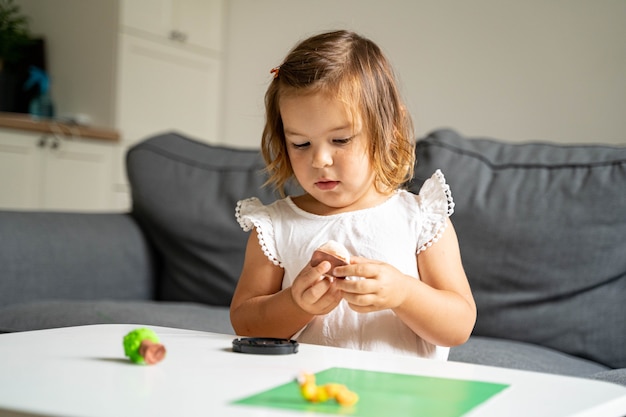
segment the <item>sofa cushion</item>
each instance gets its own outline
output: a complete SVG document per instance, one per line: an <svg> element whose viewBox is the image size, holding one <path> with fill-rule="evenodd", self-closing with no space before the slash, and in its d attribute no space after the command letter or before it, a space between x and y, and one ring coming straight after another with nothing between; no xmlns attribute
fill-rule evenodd
<svg viewBox="0 0 626 417"><path fill-rule="evenodd" d="M229 317L229 310L225 307L209 306L186 302L124 301L114 300L85 301L65 300L46 301L26 303L0 308L0 332L26 331L52 328L99 324L134 324L138 325L172 327L229 334L233 333Z"/></svg>
<svg viewBox="0 0 626 417"><path fill-rule="evenodd" d="M626 296L626 147L567 145L540 143L515 144L487 139L467 139L450 130L440 130L417 142L416 180L409 187L415 191L438 167L442 170L451 188L456 205L452 220L459 238L463 261L478 307L478 316L474 334L530 342L596 361L613 368L626 367L626 316L623 303Z"/></svg>
<svg viewBox="0 0 626 417"><path fill-rule="evenodd" d="M553 349L523 342L498 339L476 336L472 336L469 341L462 345L450 349L449 360L454 361L517 369L538 372L584 377L601 372L606 372L609 368L600 364L563 353Z"/></svg>
<svg viewBox="0 0 626 417"><path fill-rule="evenodd" d="M626 386L626 368L620 368L622 369L617 369L599 372L589 376L590 378L613 383Z"/></svg>
<svg viewBox="0 0 626 417"><path fill-rule="evenodd" d="M242 231L235 218L236 201L253 195L268 203L278 197L271 188L261 187L267 178L262 171L264 164L258 150L244 150L215 146L193 140L175 133L166 133L148 139L130 149L127 155L127 168L133 204L132 212L150 238L161 258L162 266L159 287L159 300L190 301L215 305L228 306L241 270L248 234Z"/></svg>

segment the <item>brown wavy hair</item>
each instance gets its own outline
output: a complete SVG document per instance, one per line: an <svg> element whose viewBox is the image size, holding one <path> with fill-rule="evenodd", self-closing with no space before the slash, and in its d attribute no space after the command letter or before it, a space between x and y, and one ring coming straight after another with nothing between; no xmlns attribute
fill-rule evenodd
<svg viewBox="0 0 626 417"><path fill-rule="evenodd" d="M370 139L369 150L370 158L376 174L376 187L380 192L398 189L412 177L415 161L414 146L415 142L412 120L399 94L395 75L387 59L375 43L351 31L339 30L315 35L299 43L290 51L281 65L272 70L274 77L265 94L266 120L262 138L261 149L269 176L267 184L272 184L284 197L286 183L295 176L288 157L279 103L281 97L286 94L308 94L320 92L336 97L344 103L353 120L359 116Z"/></svg>

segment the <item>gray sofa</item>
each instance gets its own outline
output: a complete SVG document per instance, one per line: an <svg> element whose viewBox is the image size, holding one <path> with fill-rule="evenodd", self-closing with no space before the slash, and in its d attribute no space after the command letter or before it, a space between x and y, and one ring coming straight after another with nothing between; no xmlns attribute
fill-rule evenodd
<svg viewBox="0 0 626 417"><path fill-rule="evenodd" d="M418 141L416 174L409 186L415 192L437 167L442 169L451 187L456 204L452 219L458 234L464 263L478 306L477 324L469 343L451 350L451 360L601 379L626 385L626 169L626 148L603 146L569 146L537 143L515 144L489 139L467 139L450 130L439 130ZM240 230L234 216L236 200L255 195L267 203L278 197L271 189L263 188L262 161L257 151L210 146L173 133L154 136L128 150L127 167L134 205L131 213L69 213L0 211L0 331L7 332L99 323L126 323L167 326L232 333L227 309L241 268L247 234Z"/></svg>

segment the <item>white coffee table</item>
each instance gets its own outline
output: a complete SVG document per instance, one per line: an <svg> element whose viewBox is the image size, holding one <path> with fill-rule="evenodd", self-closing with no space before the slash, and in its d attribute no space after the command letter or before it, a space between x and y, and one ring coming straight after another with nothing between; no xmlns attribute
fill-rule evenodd
<svg viewBox="0 0 626 417"><path fill-rule="evenodd" d="M96 325L0 335L0 416L22 415L89 416L301 416L319 414L252 406L232 404L237 400L289 382L301 371L317 372L330 368L337 367L509 384L508 388L469 412L466 416L534 416L591 416L616 417L626 415L626 387L590 380L450 362L444 363L420 359L301 344L297 354L272 356L235 353L231 349L234 336L151 326L160 336L168 351L166 360L154 366L133 365L123 356L122 337L140 325ZM420 415L419 410L406 410L408 415Z"/></svg>

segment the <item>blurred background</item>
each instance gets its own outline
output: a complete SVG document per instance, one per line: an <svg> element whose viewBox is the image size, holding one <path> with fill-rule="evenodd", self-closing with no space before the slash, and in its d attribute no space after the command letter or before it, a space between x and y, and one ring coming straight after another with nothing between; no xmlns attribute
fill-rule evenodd
<svg viewBox="0 0 626 417"><path fill-rule="evenodd" d="M352 29L374 40L392 61L419 137L439 127L449 127L469 136L485 136L511 141L551 141L569 143L626 143L626 0L471 0L390 0L386 1L360 0L13 0L27 18L30 33L45 45L45 71L49 78L49 95L54 105L54 115L91 126L109 128L119 132L120 139L113 152L113 208L128 207L122 158L128 147L149 135L174 129L204 142L249 148L258 146L263 122L263 95L271 77L270 72L297 41L320 31L341 28Z"/></svg>

